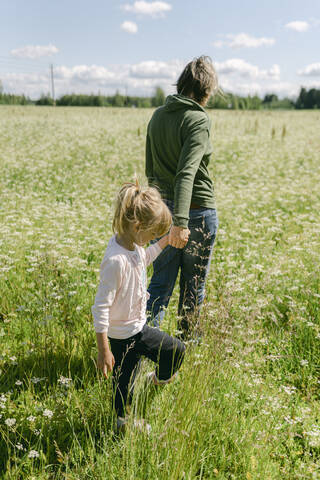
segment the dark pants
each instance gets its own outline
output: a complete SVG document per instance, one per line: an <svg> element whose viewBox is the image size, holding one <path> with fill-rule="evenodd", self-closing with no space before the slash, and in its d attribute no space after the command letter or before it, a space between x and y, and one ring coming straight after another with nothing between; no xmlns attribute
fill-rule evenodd
<svg viewBox="0 0 320 480"><path fill-rule="evenodd" d="M125 416L125 405L131 402L133 391L130 387L130 383L133 378L141 356L144 356L156 363L156 375L158 380L167 380L171 378L180 367L183 360L185 349L184 344L177 339L158 329L144 325L142 331L135 335L127 339L117 339L109 338L111 349L115 359L115 363L113 371L114 406L118 416Z"/></svg>
<svg viewBox="0 0 320 480"><path fill-rule="evenodd" d="M153 275L148 290L150 297L147 303L148 319L152 325L159 327L163 318L174 288L177 277L180 270L180 292L178 313L182 318L179 326L184 330L188 330L189 324L189 315L195 313L202 303L205 295L205 282L209 270L212 251L216 236L218 224L217 214L215 209L199 208L190 210L190 217L188 226L190 233L187 245L181 250L168 245L160 254L153 263ZM173 212L173 202L167 201L168 206Z"/></svg>

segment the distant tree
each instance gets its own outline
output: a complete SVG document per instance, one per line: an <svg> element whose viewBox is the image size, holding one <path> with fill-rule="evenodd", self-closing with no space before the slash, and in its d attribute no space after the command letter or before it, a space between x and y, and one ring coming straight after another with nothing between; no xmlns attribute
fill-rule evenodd
<svg viewBox="0 0 320 480"><path fill-rule="evenodd" d="M255 110L257 110L261 108L262 101L261 100L257 95L252 96L254 97L248 96L248 109Z"/></svg>
<svg viewBox="0 0 320 480"><path fill-rule="evenodd" d="M235 95L231 95L231 105L233 109L238 110L239 108L239 101L237 96Z"/></svg>
<svg viewBox="0 0 320 480"><path fill-rule="evenodd" d="M123 107L125 104L125 100L123 96L117 91L113 98L113 102L112 105L116 107Z"/></svg>
<svg viewBox="0 0 320 480"><path fill-rule="evenodd" d="M303 87L301 89L297 100L295 106L298 109L307 109L320 108L320 90L313 88L308 91Z"/></svg>
<svg viewBox="0 0 320 480"><path fill-rule="evenodd" d="M270 103L278 101L278 96L275 94L266 94L263 100L262 101L263 104Z"/></svg>
<svg viewBox="0 0 320 480"><path fill-rule="evenodd" d="M148 108L152 107L152 100L149 98L142 98L138 100L137 105L139 107L144 108Z"/></svg>
<svg viewBox="0 0 320 480"><path fill-rule="evenodd" d="M315 104L316 108L320 108L320 89L317 89L314 96Z"/></svg>
<svg viewBox="0 0 320 480"><path fill-rule="evenodd" d="M1 79L0 81L0 94L4 93L3 92L3 85Z"/></svg>
<svg viewBox="0 0 320 480"><path fill-rule="evenodd" d="M306 102L305 107L309 109L314 108L319 108L318 101L319 94L320 92L314 88L313 88L309 90L306 95Z"/></svg>
<svg viewBox="0 0 320 480"><path fill-rule="evenodd" d="M34 103L37 105L43 106L48 105L53 105L53 100L50 95L51 94L44 95L46 94L42 94L40 98Z"/></svg>
<svg viewBox="0 0 320 480"><path fill-rule="evenodd" d="M152 106L157 107L163 105L165 102L165 94L162 88L158 86L159 87L156 87L154 96L152 98Z"/></svg>
<svg viewBox="0 0 320 480"><path fill-rule="evenodd" d="M240 110L246 110L247 108L246 98L240 97L238 97L239 107Z"/></svg>
<svg viewBox="0 0 320 480"><path fill-rule="evenodd" d="M231 102L231 99L232 95L220 93L218 93L215 95L210 97L210 98L207 104L207 108L220 109L226 109Z"/></svg>
<svg viewBox="0 0 320 480"><path fill-rule="evenodd" d="M0 93L0 104L13 105L25 105L34 103L29 99L29 98L24 95L20 95L10 94Z"/></svg>
<svg viewBox="0 0 320 480"><path fill-rule="evenodd" d="M300 90L300 92L298 98L296 102L296 108L301 109L306 108L306 100L307 92L305 88L303 86Z"/></svg>

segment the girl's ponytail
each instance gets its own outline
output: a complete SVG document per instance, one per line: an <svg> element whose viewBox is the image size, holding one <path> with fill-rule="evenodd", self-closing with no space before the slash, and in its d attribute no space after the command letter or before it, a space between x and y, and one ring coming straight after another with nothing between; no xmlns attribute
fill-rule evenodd
<svg viewBox="0 0 320 480"><path fill-rule="evenodd" d="M117 197L115 211L112 228L114 232L121 234L125 233L135 225L139 230L148 231L152 231L158 238L169 230L171 223L171 214L169 210L162 200L159 192L155 188L149 187L141 187L137 179L134 183L125 183L121 188Z"/></svg>

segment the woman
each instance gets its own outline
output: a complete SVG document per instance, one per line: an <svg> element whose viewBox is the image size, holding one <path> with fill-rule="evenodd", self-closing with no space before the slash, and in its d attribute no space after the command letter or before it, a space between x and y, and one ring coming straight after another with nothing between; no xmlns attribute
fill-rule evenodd
<svg viewBox="0 0 320 480"><path fill-rule="evenodd" d="M216 235L218 222L216 213L213 183L208 172L208 165L212 150L210 139L210 121L204 109L211 95L217 91L218 87L216 74L210 58L202 56L187 64L177 81L177 94L168 96L165 105L155 111L148 125L146 145L146 174L149 184L157 187L173 215L173 225L170 232L169 245L159 256L153 264L154 271L148 291L150 295L147 306L149 316L155 325L159 326L171 296L180 269L180 295L178 311L180 318L178 324L182 339L188 338L192 330L193 319L204 299L205 281L209 268L211 254Z"/></svg>

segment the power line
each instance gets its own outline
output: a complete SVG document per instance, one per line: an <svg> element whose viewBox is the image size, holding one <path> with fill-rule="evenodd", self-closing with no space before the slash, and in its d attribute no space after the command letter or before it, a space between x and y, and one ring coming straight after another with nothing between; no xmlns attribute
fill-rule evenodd
<svg viewBox="0 0 320 480"><path fill-rule="evenodd" d="M0 59L0 64L3 64L13 66L19 66L17 67L23 66L27 68L43 68L47 67L49 63L40 64L38 65L25 63L8 61L9 60Z"/></svg>
<svg viewBox="0 0 320 480"><path fill-rule="evenodd" d="M24 67L19 68L5 66L0 64L0 71L4 74L37 74L42 75L46 73L48 68L48 64L45 68L37 69L31 69Z"/></svg>
<svg viewBox="0 0 320 480"><path fill-rule="evenodd" d="M30 62L35 62L39 64L44 63L48 64L48 60L43 59L39 60L39 58L35 58L21 57L14 56L0 55L0 59L11 60L15 61Z"/></svg>

